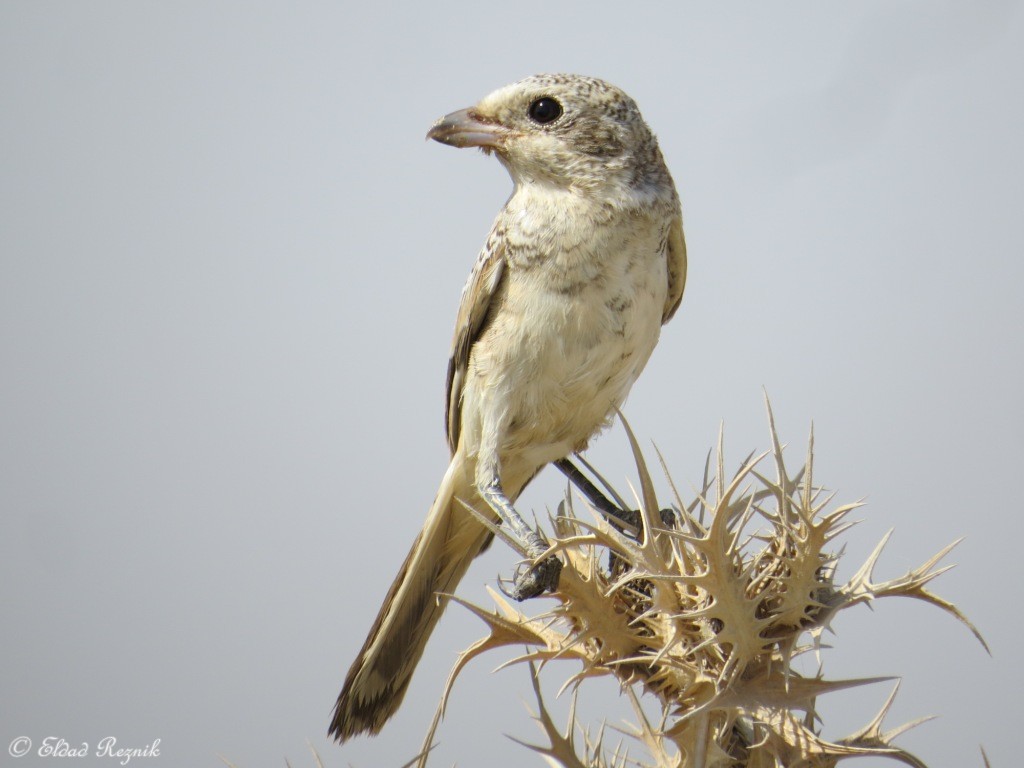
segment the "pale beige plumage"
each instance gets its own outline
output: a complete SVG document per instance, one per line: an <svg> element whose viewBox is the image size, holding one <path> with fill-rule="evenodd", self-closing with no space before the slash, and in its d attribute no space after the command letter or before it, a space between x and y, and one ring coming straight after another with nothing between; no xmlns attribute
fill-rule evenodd
<svg viewBox="0 0 1024 768"><path fill-rule="evenodd" d="M573 75L540 75L493 92L472 109L453 113L437 123L428 136L455 146L477 146L497 155L516 183L514 192L499 214L462 294L448 370L446 424L452 459L424 525L384 601L376 621L349 672L335 709L329 733L341 741L361 732L376 733L400 705L414 669L451 593L489 539L488 531L465 510L463 502L501 519L524 487L543 466L582 449L625 398L657 342L661 325L672 317L681 299L687 269L679 200L655 140L631 98L601 80Z"/></svg>

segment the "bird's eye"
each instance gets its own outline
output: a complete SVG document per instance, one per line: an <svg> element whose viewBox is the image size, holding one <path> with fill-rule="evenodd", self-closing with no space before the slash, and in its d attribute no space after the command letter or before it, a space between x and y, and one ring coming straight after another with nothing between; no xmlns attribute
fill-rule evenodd
<svg viewBox="0 0 1024 768"><path fill-rule="evenodd" d="M529 105L528 112L530 119L539 124L548 124L559 118L563 112L561 104L553 98L547 97L542 97L535 100Z"/></svg>

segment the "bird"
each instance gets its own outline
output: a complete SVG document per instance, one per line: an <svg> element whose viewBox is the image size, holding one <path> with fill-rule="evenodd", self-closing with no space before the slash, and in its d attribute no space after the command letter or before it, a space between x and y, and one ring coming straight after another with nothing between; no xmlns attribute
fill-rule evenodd
<svg viewBox="0 0 1024 768"><path fill-rule="evenodd" d="M527 525L513 507L521 491L543 467L583 451L591 439L609 424L653 352L663 326L676 312L683 295L687 265L680 199L657 142L632 97L598 77L541 73L497 89L471 107L445 115L431 127L426 137L457 148L474 147L497 158L513 180L513 192L496 218L462 292L447 370L445 419L450 461L430 510L344 682L331 719L328 735L341 743L361 733L377 734L400 706L431 633L472 560L490 544L492 531L468 511L469 506L506 527L533 560L516 578L512 597L523 599L556 590L562 564L542 536Z"/></svg>

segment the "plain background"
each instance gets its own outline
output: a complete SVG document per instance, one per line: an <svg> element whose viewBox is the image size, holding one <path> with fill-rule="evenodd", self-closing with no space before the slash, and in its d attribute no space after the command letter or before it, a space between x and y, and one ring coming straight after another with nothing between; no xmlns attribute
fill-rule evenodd
<svg viewBox="0 0 1024 768"><path fill-rule="evenodd" d="M771 395L781 433L798 462L814 420L820 479L846 501L868 497L839 573L848 577L889 527L897 529L877 574L893 578L961 535L968 537L949 559L960 566L933 585L980 626L994 652L990 658L964 628L929 605L895 599L843 614L822 662L831 677L902 675L904 682L888 724L939 714L898 742L934 766L980 766L980 743L997 766L1018 763L1021 675L1022 285L1024 281L1024 15L1019 2L570 3L64 2L3 0L0 12L0 764L56 765L39 757L7 758L15 736L142 747L159 737L161 756L133 766L220 766L219 753L243 768L313 765L308 738L330 768L398 766L415 754L454 655L483 632L468 612L452 607L431 642L402 711L380 736L336 747L323 738L345 672L428 507L447 460L442 424L444 370L461 285L511 184L495 159L422 141L433 120L529 73L569 70L608 78L635 97L661 142L683 199L691 268L686 298L625 409L643 443L657 442L682 489L698 484L704 457L724 420L730 465L768 444L762 387ZM541 759L501 735L539 739L522 703L531 699L524 667L489 674L497 657L475 663L456 688L433 765L540 766ZM820 701L826 736L840 737L865 723L890 691L882 684ZM476 563L459 593L489 606L483 585L512 570L513 553L498 545ZM621 486L632 475L620 429L600 438L591 456ZM525 513L557 504L565 483L549 469L519 503ZM587 718L618 717L614 684L586 688ZM549 698L575 667L549 669ZM114 765L110 759L79 759L60 765Z"/></svg>

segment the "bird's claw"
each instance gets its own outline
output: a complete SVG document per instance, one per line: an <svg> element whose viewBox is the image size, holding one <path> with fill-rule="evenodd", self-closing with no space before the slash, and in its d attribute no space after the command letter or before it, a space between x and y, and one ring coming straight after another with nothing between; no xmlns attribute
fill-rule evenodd
<svg viewBox="0 0 1024 768"><path fill-rule="evenodd" d="M659 510L659 515L664 526L668 529L675 529L680 527L680 519L675 510L668 508Z"/></svg>
<svg viewBox="0 0 1024 768"><path fill-rule="evenodd" d="M520 602L540 595L546 592L553 592L557 589L563 564L559 558L553 555L546 558L531 568L518 572L514 580L512 590L508 591L503 590L508 597Z"/></svg>

